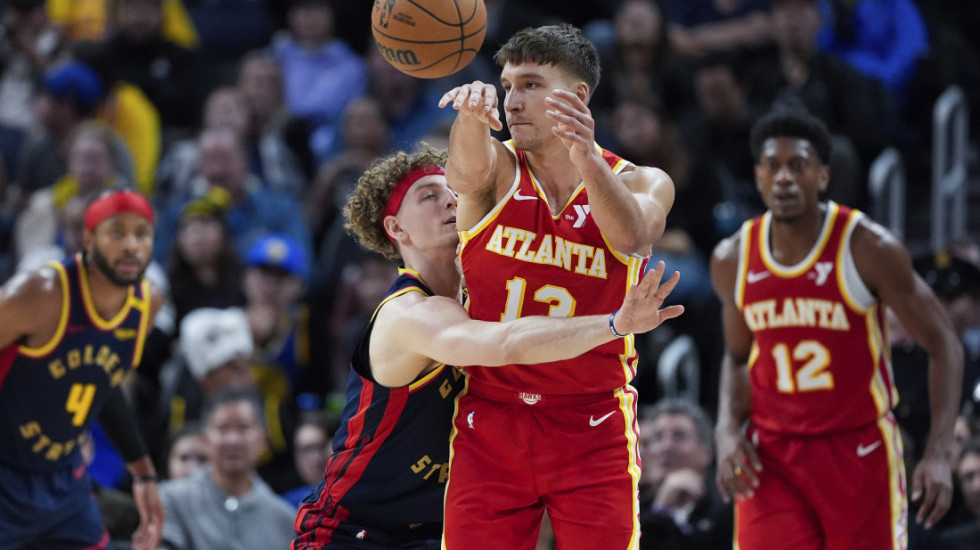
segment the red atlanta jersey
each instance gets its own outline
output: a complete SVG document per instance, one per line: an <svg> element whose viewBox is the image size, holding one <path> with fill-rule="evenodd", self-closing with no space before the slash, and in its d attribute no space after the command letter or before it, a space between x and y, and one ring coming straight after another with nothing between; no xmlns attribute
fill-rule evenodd
<svg viewBox="0 0 980 550"><path fill-rule="evenodd" d="M850 243L851 234L864 214L829 202L825 221L818 241L805 259L793 266L782 266L774 260L770 246L771 212L746 222L741 229L741 245L736 285L736 302L755 338L748 362L752 392L751 420L759 427L782 433L815 434L848 430L874 422L897 404L898 395L893 382L883 309L861 279L854 264Z"/></svg>
<svg viewBox="0 0 980 550"><path fill-rule="evenodd" d="M468 310L471 318L489 321L508 321L531 315L547 315L559 317L609 313L619 308L628 289L639 281L648 259L629 256L612 249L591 216L588 196L584 183L580 184L555 216L540 185L528 167L524 153L509 141L504 144L517 158L517 168L512 186L504 198L472 230L460 232L462 248L460 253L468 296ZM634 377L636 358L633 336L629 336L598 347L575 359L530 366L468 367L472 384L485 384L532 394L571 394L604 392L625 386ZM615 174L620 172L630 163L596 145Z"/></svg>

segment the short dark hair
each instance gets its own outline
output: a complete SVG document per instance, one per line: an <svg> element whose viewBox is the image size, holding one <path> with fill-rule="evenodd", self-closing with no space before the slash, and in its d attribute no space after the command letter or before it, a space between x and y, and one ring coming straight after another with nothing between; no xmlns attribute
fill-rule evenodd
<svg viewBox="0 0 980 550"><path fill-rule="evenodd" d="M964 444L959 456L957 459L961 460L969 454L973 454L980 455L980 436L974 436L967 440Z"/></svg>
<svg viewBox="0 0 980 550"><path fill-rule="evenodd" d="M663 398L650 408L643 411L641 419L653 421L664 415L682 415L691 419L695 427L696 434L701 444L709 449L713 448L712 423L704 409L690 400L678 398Z"/></svg>
<svg viewBox="0 0 980 550"><path fill-rule="evenodd" d="M754 160L758 162L764 142L771 138L783 137L807 140L817 152L821 164L827 164L830 158L831 142L830 134L826 126L822 121L805 110L801 105L778 105L758 120L752 128L750 142Z"/></svg>
<svg viewBox="0 0 980 550"><path fill-rule="evenodd" d="M255 388L235 385L223 388L217 391L206 399L201 416L202 421L207 425L216 409L227 404L233 403L244 402L250 404L256 416L257 421L263 430L267 430L267 423L263 403L262 395Z"/></svg>
<svg viewBox="0 0 980 550"><path fill-rule="evenodd" d="M568 71L589 85L589 97L593 96L598 85L601 71L599 56L595 47L579 29L569 24L560 24L523 29L512 36L497 52L493 58L501 67L508 63L517 64L529 61L552 65Z"/></svg>

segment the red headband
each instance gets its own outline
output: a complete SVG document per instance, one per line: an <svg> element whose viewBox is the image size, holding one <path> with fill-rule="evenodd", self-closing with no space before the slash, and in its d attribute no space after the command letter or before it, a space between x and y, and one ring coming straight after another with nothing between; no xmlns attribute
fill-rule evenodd
<svg viewBox="0 0 980 550"><path fill-rule="evenodd" d="M128 190L123 190L102 196L96 200L87 208L85 216L85 228L91 231L105 220L118 214L126 212L137 214L147 219L150 223L154 222L153 210L147 199L142 195L136 192Z"/></svg>
<svg viewBox="0 0 980 550"><path fill-rule="evenodd" d="M392 190L387 202L383 213L382 220L389 215L396 215L400 208L405 196L414 183L425 176L438 174L445 175L444 169L440 166L431 165L415 167L399 179L395 186ZM388 234L389 239L394 242L394 239Z"/></svg>

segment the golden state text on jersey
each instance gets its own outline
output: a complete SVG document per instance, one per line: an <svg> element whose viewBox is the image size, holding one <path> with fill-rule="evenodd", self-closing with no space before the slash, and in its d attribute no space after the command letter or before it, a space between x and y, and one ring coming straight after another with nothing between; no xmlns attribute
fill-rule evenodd
<svg viewBox="0 0 980 550"><path fill-rule="evenodd" d="M56 332L48 342L36 349L14 343L0 352L0 424L12 428L0 430L0 462L30 470L49 470L79 464L79 447L87 436L88 425L116 387L123 382L127 373L140 362L150 317L150 291L147 281L130 287L125 305L111 320L102 319L94 308L85 267L79 256L52 265L59 276L64 299Z"/></svg>

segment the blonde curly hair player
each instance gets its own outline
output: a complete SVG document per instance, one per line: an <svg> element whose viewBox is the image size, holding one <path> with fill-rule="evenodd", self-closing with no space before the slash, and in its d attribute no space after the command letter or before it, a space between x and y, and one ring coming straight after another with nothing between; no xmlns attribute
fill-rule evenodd
<svg viewBox="0 0 980 550"><path fill-rule="evenodd" d="M414 170L423 170L428 167L439 167L444 165L447 157L446 152L435 149L423 142L417 150L410 153L400 152L376 162L359 179L357 186L342 212L347 220L345 227L350 234L355 236L361 245L389 259L401 258L397 247L387 234L382 223L388 201L399 182L408 174Z"/></svg>

